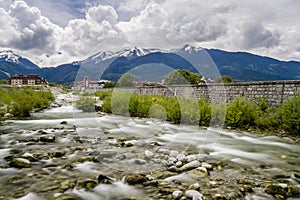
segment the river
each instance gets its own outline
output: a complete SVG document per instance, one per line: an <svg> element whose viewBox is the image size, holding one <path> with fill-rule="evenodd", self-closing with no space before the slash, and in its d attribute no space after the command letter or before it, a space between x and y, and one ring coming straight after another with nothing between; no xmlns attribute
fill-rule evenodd
<svg viewBox="0 0 300 200"><path fill-rule="evenodd" d="M96 113L84 113L70 105L74 97L68 94L59 94L57 99L63 106L49 109L39 113L34 113L31 119L6 121L4 125L0 127L0 199L84 199L88 200L101 199L236 199L300 199L300 144L296 140L274 136L210 128L202 129L194 126L176 125L153 119L140 119ZM23 167L13 165L13 159L20 159L31 164ZM196 195L192 196L186 191L198 191ZM132 182L130 178L139 178L140 182ZM201 197L196 196L201 193Z"/></svg>

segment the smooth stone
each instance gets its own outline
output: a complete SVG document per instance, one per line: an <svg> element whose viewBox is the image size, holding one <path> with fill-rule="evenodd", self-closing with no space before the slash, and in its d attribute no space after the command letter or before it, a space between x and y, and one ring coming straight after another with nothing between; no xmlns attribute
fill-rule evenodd
<svg viewBox="0 0 300 200"><path fill-rule="evenodd" d="M154 153L148 150L145 150L144 154L145 152L145 156L150 158L154 156Z"/></svg>
<svg viewBox="0 0 300 200"><path fill-rule="evenodd" d="M178 169L181 171L187 171L197 168L201 166L201 163L199 161L195 160L193 161L192 161L184 165L180 168Z"/></svg>
<svg viewBox="0 0 300 200"><path fill-rule="evenodd" d="M185 193L185 194L187 198L191 198L193 200L202 200L203 195L199 192L195 190L187 190Z"/></svg>
<svg viewBox="0 0 300 200"><path fill-rule="evenodd" d="M178 161L186 162L186 160L187 160L185 155L184 154L180 154L176 157Z"/></svg>
<svg viewBox="0 0 300 200"><path fill-rule="evenodd" d="M190 185L189 189L192 190L199 190L200 188L200 184L199 183L195 183L191 185Z"/></svg>
<svg viewBox="0 0 300 200"><path fill-rule="evenodd" d="M176 167L182 167L183 164L182 161L178 161L175 163Z"/></svg>
<svg viewBox="0 0 300 200"><path fill-rule="evenodd" d="M202 165L200 166L207 168L205 169L212 170L213 168L214 167L210 164L204 162L200 164Z"/></svg>
<svg viewBox="0 0 300 200"><path fill-rule="evenodd" d="M10 167L21 168L30 168L32 165L30 161L26 159L22 158L13 158L10 163L9 162Z"/></svg>
<svg viewBox="0 0 300 200"><path fill-rule="evenodd" d="M83 182L82 185L85 189L89 190L95 188L97 186L97 182L93 180L87 180Z"/></svg>
<svg viewBox="0 0 300 200"><path fill-rule="evenodd" d="M21 157L28 160L32 162L35 162L39 160L36 158L31 154L27 152L25 153L21 156Z"/></svg>
<svg viewBox="0 0 300 200"><path fill-rule="evenodd" d="M55 136L41 136L40 139L41 142L46 142L51 143L55 142Z"/></svg>
<svg viewBox="0 0 300 200"><path fill-rule="evenodd" d="M178 190L177 190L172 193L172 197L173 199L178 200L182 197L183 193L182 191Z"/></svg>
<svg viewBox="0 0 300 200"><path fill-rule="evenodd" d="M99 184L112 184L114 182L113 179L110 178L110 177L103 175L99 175L97 178Z"/></svg>
<svg viewBox="0 0 300 200"><path fill-rule="evenodd" d="M265 192L274 196L277 195L281 195L286 196L288 191L288 188L285 188L278 184L269 184L271 185L267 185L265 189Z"/></svg>
<svg viewBox="0 0 300 200"><path fill-rule="evenodd" d="M147 181L147 179L145 175L141 174L136 174L132 175L129 175L125 177L125 182L129 184L130 185L142 184L143 183Z"/></svg>
<svg viewBox="0 0 300 200"><path fill-rule="evenodd" d="M52 157L58 158L63 156L67 153L65 152L57 151L52 153Z"/></svg>
<svg viewBox="0 0 300 200"><path fill-rule="evenodd" d="M188 163L191 162L198 159L197 158L195 155L188 155L187 157L186 155L186 160Z"/></svg>
<svg viewBox="0 0 300 200"><path fill-rule="evenodd" d="M169 156L172 157L177 157L179 154L179 152L174 150L171 150Z"/></svg>
<svg viewBox="0 0 300 200"><path fill-rule="evenodd" d="M133 162L135 162L135 164L142 165L146 164L146 161L141 159L137 159Z"/></svg>
<svg viewBox="0 0 300 200"><path fill-rule="evenodd" d="M170 154L170 150L168 149L159 149L158 152L159 153L166 155L169 155Z"/></svg>

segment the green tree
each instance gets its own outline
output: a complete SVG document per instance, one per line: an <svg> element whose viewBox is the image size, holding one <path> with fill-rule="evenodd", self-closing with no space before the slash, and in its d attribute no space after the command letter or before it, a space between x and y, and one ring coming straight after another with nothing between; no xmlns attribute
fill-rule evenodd
<svg viewBox="0 0 300 200"><path fill-rule="evenodd" d="M214 82L217 83L234 83L235 81L229 76L219 76L215 78Z"/></svg>
<svg viewBox="0 0 300 200"><path fill-rule="evenodd" d="M186 70L174 70L166 77L165 82L166 85L172 85L179 84L177 85L184 84L196 84L200 83L202 77L201 75L197 73L193 73Z"/></svg>
<svg viewBox="0 0 300 200"><path fill-rule="evenodd" d="M118 87L130 87L134 86L134 77L133 75L129 73L126 73L122 75L117 84Z"/></svg>
<svg viewBox="0 0 300 200"><path fill-rule="evenodd" d="M8 84L8 80L3 79L1 80L0 81L0 85L4 84Z"/></svg>

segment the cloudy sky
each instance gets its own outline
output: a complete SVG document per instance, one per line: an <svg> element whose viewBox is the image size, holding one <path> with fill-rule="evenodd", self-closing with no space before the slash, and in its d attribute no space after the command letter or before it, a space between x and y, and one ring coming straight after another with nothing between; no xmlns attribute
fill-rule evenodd
<svg viewBox="0 0 300 200"><path fill-rule="evenodd" d="M83 59L90 55L99 51L116 50L131 46L136 46L168 49L183 45L187 42L197 46L208 48L217 48L229 51L244 51L272 57L283 60L300 60L300 0L221 0L217 1L203 0L75 0L0 0L0 50L11 49L35 62L41 66L55 66L59 64Z"/></svg>

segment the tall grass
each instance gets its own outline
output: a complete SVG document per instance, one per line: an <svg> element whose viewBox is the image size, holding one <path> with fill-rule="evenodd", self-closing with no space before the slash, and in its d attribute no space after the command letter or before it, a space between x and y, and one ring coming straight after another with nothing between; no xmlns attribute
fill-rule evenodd
<svg viewBox="0 0 300 200"><path fill-rule="evenodd" d="M54 97L50 91L46 91L39 88L38 91L36 88L35 90L29 87L26 87L22 88L17 88L19 89L13 88L8 91L1 89L0 90L0 117L2 120L5 113L9 113L15 117L26 117L30 116L30 112L34 111L38 111L47 108L54 99Z"/></svg>
<svg viewBox="0 0 300 200"><path fill-rule="evenodd" d="M203 99L190 99L179 97L172 97L149 95L145 95L141 96L136 94L124 91L115 92L110 91L106 92L97 92L96 95L100 97L103 101L101 108L103 112L118 114L135 117L154 117L169 121L176 123L197 124L201 126L218 125L223 125L241 129L249 129L249 128L261 130L276 131L280 130L300 136L300 94L294 97L289 99L279 107L273 108L269 108L267 105L267 99L260 99L256 102L252 102L242 97L236 99L229 103L222 102L218 104L209 103Z"/></svg>

